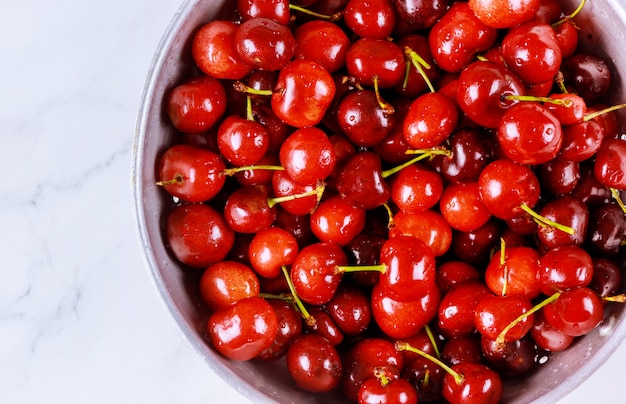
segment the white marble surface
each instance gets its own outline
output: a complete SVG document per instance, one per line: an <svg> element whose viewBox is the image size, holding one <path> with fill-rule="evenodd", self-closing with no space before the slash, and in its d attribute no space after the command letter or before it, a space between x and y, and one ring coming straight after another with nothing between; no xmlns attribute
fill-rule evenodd
<svg viewBox="0 0 626 404"><path fill-rule="evenodd" d="M218 379L182 339L157 296L140 255L131 211L129 170L136 115L143 84L154 50L180 0L82 0L28 0L3 3L0 19L0 134L2 141L2 180L0 207L2 256L0 286L0 403L247 403L237 392ZM561 403L618 402L623 398L623 365L626 361L625 344L600 370Z"/></svg>

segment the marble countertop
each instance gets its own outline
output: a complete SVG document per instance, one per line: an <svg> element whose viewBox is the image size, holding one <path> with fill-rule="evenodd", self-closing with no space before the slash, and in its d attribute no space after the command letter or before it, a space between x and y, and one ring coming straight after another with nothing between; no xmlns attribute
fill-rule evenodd
<svg viewBox="0 0 626 404"><path fill-rule="evenodd" d="M217 378L183 339L161 303L142 261L131 209L130 184L131 151L137 111L144 82L154 51L180 0L33 1L7 2L0 13L0 131L3 146L0 215L2 226L0 244L4 252L0 288L0 403L248 403L238 392ZM607 402L623 395L623 365L626 361L626 343L587 381L561 403Z"/></svg>

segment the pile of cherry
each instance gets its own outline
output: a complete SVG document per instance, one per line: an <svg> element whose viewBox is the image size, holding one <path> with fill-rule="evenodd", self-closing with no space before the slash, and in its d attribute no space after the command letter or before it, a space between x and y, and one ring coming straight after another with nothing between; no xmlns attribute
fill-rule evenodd
<svg viewBox="0 0 626 404"><path fill-rule="evenodd" d="M349 399L363 403L409 403L445 400L455 403L498 403L503 395L502 379L531 373L547 353L561 351L602 323L605 306L623 300L621 245L626 227L621 191L626 189L626 141L621 138L616 108L606 102L612 79L611 67L599 56L578 50L577 10L563 10L558 0L497 1L308 0L293 6L284 0L238 0L235 10L198 28L189 42L198 73L175 85L164 98L168 115L181 140L165 151L157 165L160 187L174 198L170 211L166 212L166 244L174 256L191 271L200 271L198 289L207 312L206 338L219 353L234 360L285 361L296 388L318 393L339 390Z"/></svg>

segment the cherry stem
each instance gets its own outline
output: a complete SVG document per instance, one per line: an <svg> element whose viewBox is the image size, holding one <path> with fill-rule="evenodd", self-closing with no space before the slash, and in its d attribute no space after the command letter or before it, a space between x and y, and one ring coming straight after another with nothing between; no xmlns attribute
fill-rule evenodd
<svg viewBox="0 0 626 404"><path fill-rule="evenodd" d="M420 155L400 165L382 172L382 177L386 178L415 163L421 160L432 157L436 155L440 155L451 156L451 151L444 149L435 148L431 149L421 149L407 150L404 154L418 154Z"/></svg>
<svg viewBox="0 0 626 404"><path fill-rule="evenodd" d="M504 238L501 238L500 241L501 246L500 253L500 265L503 266L503 279L502 296L506 296L507 289L509 269L507 265L505 265L506 261L505 252L506 254L506 242Z"/></svg>
<svg viewBox="0 0 626 404"><path fill-rule="evenodd" d="M424 327L424 329L429 339L437 357L437 358L441 359L441 355L436 340L432 331L429 325L427 323Z"/></svg>
<svg viewBox="0 0 626 404"><path fill-rule="evenodd" d="M395 225L394 219L393 217L393 213L390 206L386 201L382 206L384 207L388 215L388 221L387 228L390 229L394 227Z"/></svg>
<svg viewBox="0 0 626 404"><path fill-rule="evenodd" d="M380 382L381 386L385 387L390 384L392 380L386 375L386 372L384 367L375 367L373 371L374 375L379 382Z"/></svg>
<svg viewBox="0 0 626 404"><path fill-rule="evenodd" d="M449 366L439 359L429 354L411 346L409 343L402 341L396 341L394 346L397 351L408 351L419 355L431 361L436 364L442 368L454 378L455 382L459 385L463 382L465 376L455 371Z"/></svg>
<svg viewBox="0 0 626 404"><path fill-rule="evenodd" d="M246 119L249 121L254 121L254 117L253 115L251 97L249 93L246 97Z"/></svg>
<svg viewBox="0 0 626 404"><path fill-rule="evenodd" d="M378 77L377 75L373 77L373 83L376 99L379 105L384 112L388 114L391 114L395 112L395 110L393 106L385 101L380 94L378 82L379 80L379 75Z"/></svg>
<svg viewBox="0 0 626 404"><path fill-rule="evenodd" d="M562 72L560 71L558 71L555 78L555 83L556 81L557 85L563 94L568 94L568 91L564 83L564 76Z"/></svg>
<svg viewBox="0 0 626 404"><path fill-rule="evenodd" d="M547 97L534 96L524 95L514 95L510 94L504 96L505 99L511 101L515 100L520 101L540 102L547 103L567 107L571 107L574 103L568 99L558 99Z"/></svg>
<svg viewBox="0 0 626 404"><path fill-rule="evenodd" d="M534 218L536 222L541 225L545 225L553 227L566 233L572 235L576 233L575 229L571 228L571 227L560 224L542 216L532 210L526 203L522 203L520 206L522 210L523 210Z"/></svg>
<svg viewBox="0 0 626 404"><path fill-rule="evenodd" d="M617 203L618 205L622 210L626 215L626 206L622 200L620 194L619 190L618 190L614 188L610 188L611 193L613 198Z"/></svg>
<svg viewBox="0 0 626 404"><path fill-rule="evenodd" d="M404 52L406 56L418 71L424 80L428 87L431 92L435 92L434 86L428 77L424 69L431 69L431 66L416 52L409 47L404 47ZM407 82L408 80L408 68L407 70Z"/></svg>
<svg viewBox="0 0 626 404"><path fill-rule="evenodd" d="M495 340L498 345L504 345L505 341L506 334L514 327L529 316L533 314L547 305L553 302L559 298L561 294L560 292L557 292L545 299L541 302L533 307L528 311L522 314L515 319L504 328Z"/></svg>
<svg viewBox="0 0 626 404"><path fill-rule="evenodd" d="M376 264L378 265L348 266L343 266L339 265L335 267L335 274L342 273L358 272L367 271L377 271L384 274L387 270L386 264Z"/></svg>
<svg viewBox="0 0 626 404"><path fill-rule="evenodd" d="M293 302L294 298L292 294L288 293L273 294L269 293L261 292L257 295L260 297L266 299L282 300L283 301Z"/></svg>
<svg viewBox="0 0 626 404"><path fill-rule="evenodd" d="M585 121L589 121L596 118L597 117L602 115L608 113L621 109L626 108L626 104L618 104L592 113L586 114L583 119Z"/></svg>
<svg viewBox="0 0 626 404"><path fill-rule="evenodd" d="M320 183L312 190L297 194L289 195L280 197L268 198L268 206L271 208L275 206L276 204L284 202L307 197L312 196L316 196L317 202L319 203L323 195L325 188L325 183Z"/></svg>
<svg viewBox="0 0 626 404"><path fill-rule="evenodd" d="M240 81L236 81L233 83L233 87L236 91L244 93L253 95L270 96L273 94L273 90L262 90L253 88L247 85Z"/></svg>
<svg viewBox="0 0 626 404"><path fill-rule="evenodd" d="M286 266L282 266L281 269L285 278L292 295L295 303L297 307L305 321L308 326L314 326L316 323L316 319L309 313L300 299L297 294L294 286Z"/></svg>
<svg viewBox="0 0 626 404"><path fill-rule="evenodd" d="M611 296L607 296L602 298L602 300L609 302L620 303L626 303L626 295L624 294L618 294L620 295Z"/></svg>
<svg viewBox="0 0 626 404"><path fill-rule="evenodd" d="M285 168L281 166L271 165L249 165L247 166L242 166L229 168L222 170L222 174L227 176L231 176L239 172L247 171L252 170L270 170L281 171Z"/></svg>
<svg viewBox="0 0 626 404"><path fill-rule="evenodd" d="M158 186L163 186L174 185L178 184L183 183L184 179L183 175L179 173L177 173L172 179L161 181L156 182L157 187Z"/></svg>
<svg viewBox="0 0 626 404"><path fill-rule="evenodd" d="M327 15L315 12L294 4L289 4L290 10L295 10L314 17L333 22L337 21L342 18L342 13L338 12L330 15Z"/></svg>
<svg viewBox="0 0 626 404"><path fill-rule="evenodd" d="M555 28L560 25L572 19L578 15L582 10L586 2L586 0L582 0L578 7L570 14L566 16L560 20L552 24L552 27Z"/></svg>

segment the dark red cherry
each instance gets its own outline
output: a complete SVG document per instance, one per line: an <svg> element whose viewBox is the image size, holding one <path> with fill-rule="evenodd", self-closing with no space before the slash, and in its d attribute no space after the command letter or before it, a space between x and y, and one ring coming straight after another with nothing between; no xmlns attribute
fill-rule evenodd
<svg viewBox="0 0 626 404"><path fill-rule="evenodd" d="M372 313L369 296L362 290L353 286L340 287L340 288L330 301L327 304L327 311L344 334L352 336L358 335L365 331L370 324Z"/></svg>
<svg viewBox="0 0 626 404"><path fill-rule="evenodd" d="M383 178L382 167L382 163L377 155L374 152L366 151L355 153L340 169L337 175L337 180L336 187L340 195L346 202L355 206L361 209L369 210L377 207L388 201L390 193L390 188L388 182Z"/></svg>
<svg viewBox="0 0 626 404"><path fill-rule="evenodd" d="M582 245L586 238L589 219L589 209L584 203L570 196L566 195L549 201L543 206L539 212L540 215L560 225L567 226L572 233L572 235L556 226L540 226L537 231L537 236L540 242L545 246L549 248L566 245Z"/></svg>
<svg viewBox="0 0 626 404"><path fill-rule="evenodd" d="M374 91L366 90L360 90L351 92L345 95L339 104L337 112L337 119L340 127L344 134L358 147L374 147L385 139L392 131L398 119L397 115L388 109L382 107Z"/></svg>
<svg viewBox="0 0 626 404"><path fill-rule="evenodd" d="M491 256L490 254L498 242L502 234L502 227L499 221L492 217L482 226L474 231L466 232L454 232L451 248L455 256L459 259L473 265L483 265L487 263Z"/></svg>
<svg viewBox="0 0 626 404"><path fill-rule="evenodd" d="M298 387L306 391L317 393L330 391L336 388L339 384L341 380L342 368L341 358L335 348L326 339L319 335L315 334L305 334L296 338L289 347L286 354L287 368L292 379Z"/></svg>
<svg viewBox="0 0 626 404"><path fill-rule="evenodd" d="M296 43L292 33L288 27L268 18L257 17L245 21L239 25L234 35L235 47L238 56L246 63L255 68L263 70L276 71L282 69L292 58L295 52Z"/></svg>
<svg viewBox="0 0 626 404"><path fill-rule="evenodd" d="M344 339L344 335L342 331L327 311L322 306L314 306L309 309L309 314L315 321L310 323L306 322L305 327L308 332L320 335L326 339L331 345L336 346L342 343Z"/></svg>
<svg viewBox="0 0 626 404"><path fill-rule="evenodd" d="M452 182L458 183L473 182L477 181L481 171L487 165L491 158L491 151L484 140L485 134L481 131L477 129L462 129L452 134L447 141L449 145L448 147L451 152L451 156L443 156L439 157L439 170L444 178Z"/></svg>
<svg viewBox="0 0 626 404"><path fill-rule="evenodd" d="M623 244L626 233L626 218L622 209L615 203L607 203L599 205L590 211L587 239L592 250L604 256L611 257L617 256Z"/></svg>
<svg viewBox="0 0 626 404"><path fill-rule="evenodd" d="M439 265L437 269L436 283L442 293L446 293L455 285L467 281L478 281L482 278L476 267L462 261L450 260L451 261L446 261Z"/></svg>
<svg viewBox="0 0 626 404"><path fill-rule="evenodd" d="M302 333L302 317L292 304L279 299L269 299L267 300L276 313L278 324L276 337L270 346L259 353L257 357L266 361L273 361L282 357L285 353L293 340ZM285 279L281 275L280 279Z"/></svg>
<svg viewBox="0 0 626 404"><path fill-rule="evenodd" d="M612 77L611 71L605 60L594 54L580 52L562 61L562 71L566 85L570 86L574 92L583 98L588 105L601 100L611 87Z"/></svg>
<svg viewBox="0 0 626 404"><path fill-rule="evenodd" d="M581 176L579 163L567 160L555 159L541 165L539 168L539 175L542 192L551 195L561 195L570 194L576 188Z"/></svg>
<svg viewBox="0 0 626 404"><path fill-rule="evenodd" d="M617 264L608 258L593 258L593 276L591 281L588 286L591 289L596 292L599 296L604 297L614 296L619 294L622 292L623 282L623 275Z"/></svg>
<svg viewBox="0 0 626 404"><path fill-rule="evenodd" d="M450 2L449 0L394 0L395 7L401 20L407 24L412 30L423 30L429 28L445 14Z"/></svg>
<svg viewBox="0 0 626 404"><path fill-rule="evenodd" d="M481 349L489 365L506 377L519 377L529 372L535 367L538 354L536 344L531 338L525 337L521 339L503 343L483 337L481 339Z"/></svg>

